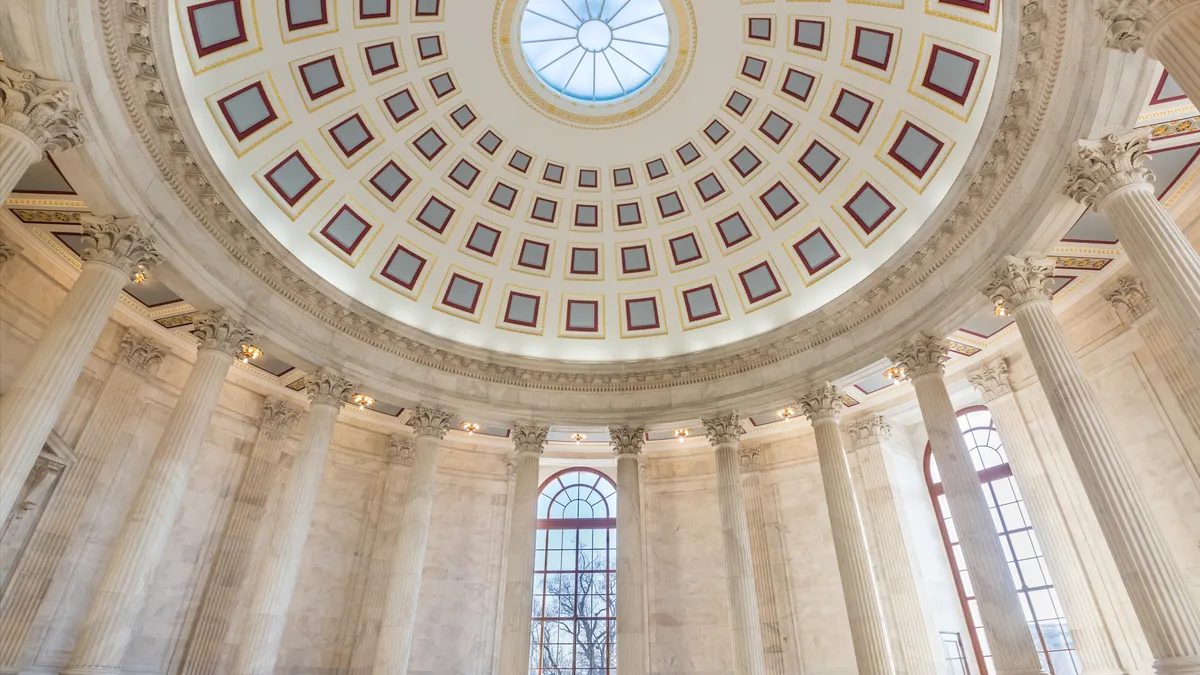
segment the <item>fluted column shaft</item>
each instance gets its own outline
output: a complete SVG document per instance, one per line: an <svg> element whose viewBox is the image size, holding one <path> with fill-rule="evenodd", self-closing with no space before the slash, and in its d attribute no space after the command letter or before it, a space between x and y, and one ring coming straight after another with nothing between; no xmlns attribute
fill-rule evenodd
<svg viewBox="0 0 1200 675"><path fill-rule="evenodd" d="M618 427L609 429L617 459L617 600L616 604L618 665L617 671L623 675L644 675L647 671L647 641L645 607L645 566L643 549L640 463L645 434L643 428Z"/></svg>
<svg viewBox="0 0 1200 675"><path fill-rule="evenodd" d="M117 538L64 672L79 673L99 671L118 672L139 613L144 604L151 577L160 560L182 501L194 461L212 417L232 356L219 350L199 350L196 362L159 442L122 529Z"/></svg>
<svg viewBox="0 0 1200 675"><path fill-rule="evenodd" d="M970 379L985 399L1004 445L1005 451L1051 574L1054 585L1063 604L1072 639L1085 673L1092 674L1129 672L1121 664L1112 635L1109 631L1080 559L1072 534L1050 485L1038 449L1034 444L1014 393L1009 384L1005 362L1001 361L976 372Z"/></svg>
<svg viewBox="0 0 1200 675"><path fill-rule="evenodd" d="M783 675L786 671L786 651L784 634L780 626L774 576L770 556L770 544L767 530L768 526L759 466L760 458L759 449L742 447L740 451L739 462L743 476L742 481L745 498L750 547L760 619L759 623L763 641L764 663L768 675Z"/></svg>
<svg viewBox="0 0 1200 675"><path fill-rule="evenodd" d="M452 417L443 411L419 407L410 423L416 432L415 459L403 500L401 525L391 553L376 653L374 675L406 675L410 656L422 574L434 495L438 449Z"/></svg>
<svg viewBox="0 0 1200 675"><path fill-rule="evenodd" d="M527 675L530 667L532 585L536 546L537 515L536 509L539 492L539 464L548 428L521 425L514 430L514 442L516 446L516 474L505 555L506 559L501 625L500 662L500 675Z"/></svg>
<svg viewBox="0 0 1200 675"><path fill-rule="evenodd" d="M81 123L81 114L75 102L73 90L66 83L40 78L34 73L11 68L0 58L0 170L0 204L6 200L28 168L50 150L65 150L84 142L84 133Z"/></svg>
<svg viewBox="0 0 1200 675"><path fill-rule="evenodd" d="M29 167L41 159L43 152L42 148L25 134L4 124L0 124L0 203L4 202L11 194Z"/></svg>
<svg viewBox="0 0 1200 675"><path fill-rule="evenodd" d="M1045 285L1054 268L1050 261L1029 256L1023 258L1008 257L994 276L987 294L1012 313L1052 411L1119 569L1155 660L1154 669L1161 674L1200 673L1200 614L1176 566L1095 393L1074 356L1053 313Z"/></svg>
<svg viewBox="0 0 1200 675"><path fill-rule="evenodd" d="M885 463L883 442L888 433L888 427L880 416L871 416L857 420L847 428L853 440L854 450L862 491L859 495L867 534L868 548L879 575L879 583L886 592L880 594L885 608L886 625L896 647L893 654L898 670L909 675L937 675L927 620L906 545L896 495L893 491Z"/></svg>
<svg viewBox="0 0 1200 675"><path fill-rule="evenodd" d="M820 467L833 540L859 673L863 675L890 675L894 672L888 639L861 519L839 430L838 420L842 406L841 393L831 385L824 385L803 396L800 403L814 430Z"/></svg>
<svg viewBox="0 0 1200 675"><path fill-rule="evenodd" d="M181 670L182 675L215 675L222 650L230 630L230 619L242 594L245 578L249 576L255 536L273 490L281 456L297 414L296 410L282 401L269 400L264 403L260 427L232 504L225 529L217 549L187 646Z"/></svg>
<svg viewBox="0 0 1200 675"><path fill-rule="evenodd" d="M273 672L306 542L336 421L344 401L352 395L354 386L322 369L306 380L311 401L306 432L297 451L289 479L282 491L266 558L256 571L242 631L242 638L231 667L232 675L269 675Z"/></svg>
<svg viewBox="0 0 1200 675"><path fill-rule="evenodd" d="M96 486L96 482L112 453L124 425L132 413L139 396L140 386L161 362L162 352L157 343L129 329L122 341L117 362L101 390L96 404L73 450L76 460L61 478L54 499L47 507L30 538L24 553L13 572L0 606L0 668L18 669L28 664L21 657L39 609Z"/></svg>
<svg viewBox="0 0 1200 675"><path fill-rule="evenodd" d="M1193 0L1108 0L1099 7L1100 16L1108 23L1108 46L1124 51L1133 52L1145 46L1148 57L1160 61L1192 102L1200 101L1200 46L1194 37L1200 34L1200 2Z"/></svg>
<svg viewBox="0 0 1200 675"><path fill-rule="evenodd" d="M745 499L739 475L739 438L743 432L736 415L726 415L704 421L710 442L715 450L717 490L730 608L730 617L736 675L765 675L765 664L757 598L751 555Z"/></svg>
<svg viewBox="0 0 1200 675"><path fill-rule="evenodd" d="M929 441L974 587L979 610L992 652L997 674L1028 675L1042 673L1040 662L991 516L943 378L942 369L948 353L944 341L919 336L895 359L904 364L915 391Z"/></svg>

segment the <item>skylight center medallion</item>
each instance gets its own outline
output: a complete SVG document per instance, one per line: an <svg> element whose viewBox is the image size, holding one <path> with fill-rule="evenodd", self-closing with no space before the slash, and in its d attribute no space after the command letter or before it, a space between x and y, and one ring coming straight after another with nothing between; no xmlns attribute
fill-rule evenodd
<svg viewBox="0 0 1200 675"><path fill-rule="evenodd" d="M570 99L586 103L614 103L630 98L652 81L666 63L672 41L672 31L661 0L529 0L521 14L520 31L521 52L528 66L542 83L553 91Z"/></svg>

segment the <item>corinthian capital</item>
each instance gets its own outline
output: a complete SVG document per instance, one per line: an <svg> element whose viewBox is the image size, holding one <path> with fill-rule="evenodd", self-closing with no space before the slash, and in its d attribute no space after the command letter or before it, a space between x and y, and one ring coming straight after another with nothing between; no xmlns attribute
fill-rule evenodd
<svg viewBox="0 0 1200 675"><path fill-rule="evenodd" d="M1156 303L1152 297L1148 295L1139 279L1130 275L1119 278L1115 289L1105 294L1105 299L1109 301L1117 311L1122 321L1127 324L1133 324L1156 308Z"/></svg>
<svg viewBox="0 0 1200 675"><path fill-rule="evenodd" d="M608 431L616 456L629 455L636 456L641 453L645 439L645 432L643 427L631 427L627 425L610 426Z"/></svg>
<svg viewBox="0 0 1200 675"><path fill-rule="evenodd" d="M943 374L945 364L949 357L949 342L943 339L933 337L923 334L919 334L897 349L890 357L895 364L901 368L906 378L914 378L926 375L935 374L939 376Z"/></svg>
<svg viewBox="0 0 1200 675"><path fill-rule="evenodd" d="M744 473L756 471L761 467L761 450L757 448L740 447L739 452L739 468Z"/></svg>
<svg viewBox="0 0 1200 675"><path fill-rule="evenodd" d="M994 362L986 365L968 375L968 380L985 400L989 403L1012 392L1011 384L1008 367L1006 360L1002 358Z"/></svg>
<svg viewBox="0 0 1200 675"><path fill-rule="evenodd" d="M197 315L190 330L191 334L200 340L199 349L220 351L236 358L241 354L240 345L251 342L255 338L255 334L245 323L228 311L222 309Z"/></svg>
<svg viewBox="0 0 1200 675"><path fill-rule="evenodd" d="M1155 21L1148 0L1104 0L1098 7L1097 12L1106 25L1106 36L1105 43L1107 47L1130 53L1135 52L1145 46L1145 41Z"/></svg>
<svg viewBox="0 0 1200 675"><path fill-rule="evenodd" d="M525 452L542 453L548 436L549 427L532 425L516 425L513 429L512 436L515 448L518 453Z"/></svg>
<svg viewBox="0 0 1200 675"><path fill-rule="evenodd" d="M17 256L21 248L14 244L0 239L0 268L9 260Z"/></svg>
<svg viewBox="0 0 1200 675"><path fill-rule="evenodd" d="M161 364L164 354L163 348L155 340L142 335L132 328L128 328L123 336L117 352L117 364L143 378L148 375Z"/></svg>
<svg viewBox="0 0 1200 675"><path fill-rule="evenodd" d="M1149 137L1149 130L1143 129L1123 134L1109 134L1100 139L1077 141L1075 153L1067 167L1067 181L1064 191L1070 198L1089 206L1095 206L1119 189L1139 183L1150 183L1155 179L1152 171L1144 166Z"/></svg>
<svg viewBox="0 0 1200 675"><path fill-rule="evenodd" d="M742 429L737 413L728 413L700 420L706 429L706 434L711 444L715 447L722 444L737 443L746 430Z"/></svg>
<svg viewBox="0 0 1200 675"><path fill-rule="evenodd" d="M155 247L156 237L142 233L138 218L117 218L113 216L97 216L86 214L81 216L83 249L82 258L85 262L95 262L107 264L121 270L132 278L136 273L147 271L161 262L162 258Z"/></svg>
<svg viewBox="0 0 1200 675"><path fill-rule="evenodd" d="M354 383L347 380L330 370L322 367L315 372L306 376L304 381L305 393L313 405L332 405L339 408L351 399L357 387Z"/></svg>
<svg viewBox="0 0 1200 675"><path fill-rule="evenodd" d="M407 466L412 466L415 461L415 443L413 439L409 438L404 438L397 434L392 434L388 436L387 450L389 463Z"/></svg>
<svg viewBox="0 0 1200 675"><path fill-rule="evenodd" d="M15 129L30 139L43 152L53 150L65 150L85 142L86 136L82 123L82 114L78 109L72 89L64 83L38 78L33 72L16 70L0 62L0 124Z"/></svg>
<svg viewBox="0 0 1200 675"><path fill-rule="evenodd" d="M884 418L877 414L869 414L853 419L845 428L852 444L853 448L858 449L872 445L881 443L890 436L890 427Z"/></svg>
<svg viewBox="0 0 1200 675"><path fill-rule="evenodd" d="M842 392L830 383L825 383L802 395L799 400L802 412L812 422L824 419L831 419L836 422L844 406L842 398Z"/></svg>
<svg viewBox="0 0 1200 675"><path fill-rule="evenodd" d="M259 425L262 430L274 432L283 435L290 434L298 420L299 410L287 401L269 398L264 401L260 416Z"/></svg>
<svg viewBox="0 0 1200 675"><path fill-rule="evenodd" d="M1020 256L1006 256L994 271L983 289L983 293L998 307L1010 315L1015 309L1032 302L1049 300L1051 279L1054 271L1054 263L1052 259L1032 254L1024 254Z"/></svg>
<svg viewBox="0 0 1200 675"><path fill-rule="evenodd" d="M432 407L421 405L414 409L407 423L413 429L417 436L434 436L440 440L444 437L455 419L455 415L446 411Z"/></svg>

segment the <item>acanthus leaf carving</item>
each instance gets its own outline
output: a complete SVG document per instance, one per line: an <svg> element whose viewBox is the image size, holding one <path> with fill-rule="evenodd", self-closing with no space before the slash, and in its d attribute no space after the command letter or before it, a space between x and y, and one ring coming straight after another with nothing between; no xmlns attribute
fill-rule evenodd
<svg viewBox="0 0 1200 675"><path fill-rule="evenodd" d="M403 437L398 434L392 434L388 436L387 447L387 455L389 463L412 467L415 462L415 443L414 439L407 437Z"/></svg>
<svg viewBox="0 0 1200 675"><path fill-rule="evenodd" d="M1139 183L1149 185L1154 179L1153 171L1144 166L1149 139L1149 130L1140 129L1124 134L1109 134L1094 140L1086 139L1077 142L1076 150L1067 167L1067 181L1064 191L1071 198L1085 205L1094 206L1101 204L1108 196L1125 187Z"/></svg>
<svg viewBox="0 0 1200 675"><path fill-rule="evenodd" d="M1111 303L1124 323L1131 325L1150 313L1157 307L1157 303L1146 291L1140 279L1132 276L1125 276L1118 279L1116 288L1104 295L1105 299Z"/></svg>
<svg viewBox="0 0 1200 675"><path fill-rule="evenodd" d="M350 401L356 390L355 384L326 368L321 368L306 376L304 381L305 393L313 405L332 405L339 408L344 404Z"/></svg>
<svg viewBox="0 0 1200 675"><path fill-rule="evenodd" d="M738 443L745 430L742 426L737 413L731 412L708 418L703 418L701 421L706 430L706 434L710 442L714 447L725 444Z"/></svg>
<svg viewBox="0 0 1200 675"><path fill-rule="evenodd" d="M163 260L156 248L156 238L143 232L138 218L117 218L113 216L98 216L83 213L80 218L82 229L83 252L81 258L86 262L102 263L118 268L132 280L137 273L147 272Z"/></svg>
<svg viewBox="0 0 1200 675"><path fill-rule="evenodd" d="M241 345L249 343L255 338L255 334L247 324L226 309L196 314L189 332L200 341L199 349L215 350L237 358L241 353Z"/></svg>
<svg viewBox="0 0 1200 675"><path fill-rule="evenodd" d="M625 455L640 455L645 441L645 431L643 427L633 427L626 425L610 426L608 430L615 454L619 457Z"/></svg>
<svg viewBox="0 0 1200 675"><path fill-rule="evenodd" d="M799 404L804 415L812 422L824 419L832 419L836 421L840 415L844 405L842 392L830 382L816 387L802 395L799 399Z"/></svg>
<svg viewBox="0 0 1200 675"><path fill-rule="evenodd" d="M847 434L850 438L853 448L858 449L880 443L890 437L891 429L885 418L877 414L868 414L852 420L845 427Z"/></svg>
<svg viewBox="0 0 1200 675"><path fill-rule="evenodd" d="M267 398L264 402L261 410L259 423L260 429L286 436L292 432L299 417L299 410L289 402L281 399Z"/></svg>
<svg viewBox="0 0 1200 675"><path fill-rule="evenodd" d="M910 379L922 376L935 374L941 376L944 372L945 363L949 360L949 349L950 343L946 340L925 334L919 334L902 345L890 358L903 373L903 377Z"/></svg>
<svg viewBox="0 0 1200 675"><path fill-rule="evenodd" d="M986 365L968 375L968 380L983 398L985 402L989 403L1006 395L1012 393L1012 389L1007 361L1002 358L994 362Z"/></svg>
<svg viewBox="0 0 1200 675"><path fill-rule="evenodd" d="M0 60L0 124L15 129L30 139L43 152L54 150L62 151L83 143L87 137L73 91L68 84L38 78L33 72L14 69Z"/></svg>
<svg viewBox="0 0 1200 675"><path fill-rule="evenodd" d="M139 376L144 377L148 375L160 365L164 357L164 350L160 344L154 340L141 334L132 328L127 328L123 336L117 352L117 364Z"/></svg>
<svg viewBox="0 0 1200 675"><path fill-rule="evenodd" d="M412 412L407 423L414 431L417 436L433 436L440 440L444 437L455 420L455 415L451 413L435 407L424 405L419 405Z"/></svg>
<svg viewBox="0 0 1200 675"><path fill-rule="evenodd" d="M1029 253L1018 256L1006 256L992 273L982 292L1002 311L1008 314L1031 302L1048 301L1051 296L1050 287L1055 266L1053 259Z"/></svg>
<svg viewBox="0 0 1200 675"><path fill-rule="evenodd" d="M525 452L542 453L549 431L550 427L526 424L522 424L513 426L512 437L515 449L518 453Z"/></svg>

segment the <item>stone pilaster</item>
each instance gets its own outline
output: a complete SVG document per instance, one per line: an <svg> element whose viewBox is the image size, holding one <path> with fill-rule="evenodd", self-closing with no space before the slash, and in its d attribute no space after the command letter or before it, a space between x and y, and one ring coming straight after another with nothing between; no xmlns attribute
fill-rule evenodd
<svg viewBox="0 0 1200 675"><path fill-rule="evenodd" d="M549 430L547 426L515 425L512 435L516 456L516 471L513 495L514 504L510 515L507 544L505 549L506 569L504 580L504 598L501 618L500 675L527 675L530 666L532 574L535 560L537 520L536 506L539 494L539 464Z"/></svg>
<svg viewBox="0 0 1200 675"><path fill-rule="evenodd" d="M717 476L717 488L730 607L735 669L736 675L765 675L766 670L754 573L750 550L749 529L746 513L746 502L739 475L739 461L740 437L744 432L737 415L731 412L702 420L710 443L715 449Z"/></svg>
<svg viewBox="0 0 1200 675"><path fill-rule="evenodd" d="M1148 507L1097 397L1071 350L1052 310L1048 288L1054 268L1052 261L1033 255L1007 256L993 274L984 291L996 305L1004 308L1013 316L1088 497L1120 571L1155 660L1154 667L1159 674L1200 673L1200 615Z"/></svg>
<svg viewBox="0 0 1200 675"><path fill-rule="evenodd" d="M139 614L144 604L150 580L160 561L172 527L179 513L195 459L211 421L226 374L242 343L253 339L253 332L242 322L224 310L198 316L191 331L200 341L196 362L169 418L120 532L114 543L108 560L63 673L74 675L94 675L98 673L118 673Z"/></svg>
<svg viewBox="0 0 1200 675"><path fill-rule="evenodd" d="M243 597L244 581L250 574L255 537L271 496L283 451L299 417L299 411L285 400L266 399L259 417L259 430L242 475L208 577L187 645L181 669L181 675L215 675L230 628L230 620L239 601Z"/></svg>
<svg viewBox="0 0 1200 675"><path fill-rule="evenodd" d="M32 353L0 402L0 520L9 513L20 487L59 417L107 320L119 292L134 271L151 267L159 260L152 237L144 236L136 219L97 218L86 215L83 220L85 249L82 271L37 342Z"/></svg>
<svg viewBox="0 0 1200 675"><path fill-rule="evenodd" d="M389 557L394 547L402 517L402 501L408 479L409 470L415 464L415 439L393 434L388 437L386 452L387 462L387 474L384 481L380 514L368 565L367 577L351 659L351 675L370 675L375 655L381 620L383 598L389 566Z"/></svg>
<svg viewBox="0 0 1200 675"><path fill-rule="evenodd" d="M880 592L897 671L910 675L936 675L937 669L931 645L932 636L905 540L898 499L892 488L884 456L884 444L890 435L890 428L885 419L875 413L853 419L844 429L851 440L861 491L858 495L872 560L877 570L877 581L884 592Z"/></svg>
<svg viewBox="0 0 1200 675"><path fill-rule="evenodd" d="M406 675L408 667L423 563L428 536L435 486L437 454L442 439L455 419L453 414L436 408L422 405L413 410L408 422L416 434L415 461L409 476L408 487L404 494L400 529L391 553L373 675Z"/></svg>
<svg viewBox="0 0 1200 675"><path fill-rule="evenodd" d="M273 672L306 542L336 421L341 408L354 394L356 386L328 369L321 368L305 378L305 389L310 405L306 432L297 451L289 479L281 493L276 521L272 525L269 547L264 560L256 569L240 643L231 666L232 675L269 675Z"/></svg>
<svg viewBox="0 0 1200 675"><path fill-rule="evenodd" d="M1148 130L1143 129L1122 135L1109 135L1097 140L1080 141L1075 156L1069 165L1066 193L1077 201L1094 207L1108 218L1133 263L1142 275L1146 290L1163 309L1165 322L1172 328L1193 369L1200 363L1200 255L1158 200L1152 183L1153 173L1144 165L1148 142ZM1189 39L1196 42L1194 34Z"/></svg>
<svg viewBox="0 0 1200 675"><path fill-rule="evenodd" d="M1147 292L1139 279L1131 276L1125 276L1118 279L1116 288L1105 294L1105 298L1113 305L1122 321L1138 331L1158 365L1195 433L1200 437L1200 370L1197 364L1188 360L1177 341L1174 333L1163 318L1163 312L1157 309L1157 304ZM1200 471L1200 448L1191 443L1186 449L1195 470Z"/></svg>
<svg viewBox="0 0 1200 675"><path fill-rule="evenodd" d="M948 357L948 342L920 334L901 348L892 358L904 371L906 378L912 382L948 502L975 590L979 610L993 655L997 675L1036 675L1043 672L990 514L943 378L944 365Z"/></svg>
<svg viewBox="0 0 1200 675"><path fill-rule="evenodd" d="M16 257L22 248L13 243L0 239L0 269L11 259Z"/></svg>
<svg viewBox="0 0 1200 675"><path fill-rule="evenodd" d="M1200 33L1200 3L1195 0L1103 0L1097 10L1107 29L1106 40L1107 47L1131 53L1144 48L1150 58L1160 61L1192 101L1200 100L1200 47L1195 39Z"/></svg>
<svg viewBox="0 0 1200 675"><path fill-rule="evenodd" d="M82 123L82 115L77 106L72 88L65 83L39 78L32 72L13 69L0 60L0 204L5 201L30 166L40 160L47 151L68 149L84 142L85 134Z"/></svg>
<svg viewBox="0 0 1200 675"><path fill-rule="evenodd" d="M21 653L32 643L35 618L61 561L66 554L81 520L88 523L99 506L88 510L87 505L101 495L95 495L98 479L103 473L114 472L122 454L113 452L124 424L133 412L141 384L157 369L163 358L162 348L157 342L128 328L118 348L116 363L104 385L74 449L76 459L58 487L55 500L50 504L30 537L24 554L14 570L0 606L0 669L19 669L29 664L30 655Z"/></svg>
<svg viewBox="0 0 1200 675"><path fill-rule="evenodd" d="M804 394L799 401L800 408L813 426L833 539L847 609L858 670L862 675L891 675L894 671L888 638L858 506L839 430L839 418L843 407L842 392L828 382Z"/></svg>
<svg viewBox="0 0 1200 675"><path fill-rule="evenodd" d="M645 434L644 427L622 426L609 427L609 434L617 460L617 627L618 672L624 675L645 675L647 671L647 638L645 607L645 563L642 532L641 464Z"/></svg>

